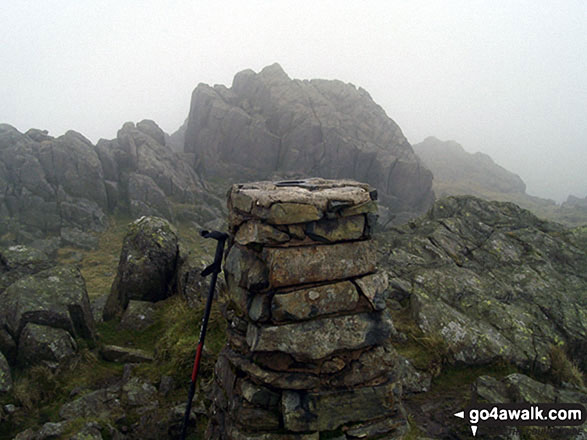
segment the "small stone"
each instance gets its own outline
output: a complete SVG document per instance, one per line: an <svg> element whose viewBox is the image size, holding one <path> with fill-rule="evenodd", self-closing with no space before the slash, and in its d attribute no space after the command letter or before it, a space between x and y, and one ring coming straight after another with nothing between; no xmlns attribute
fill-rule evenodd
<svg viewBox="0 0 587 440"><path fill-rule="evenodd" d="M363 215L358 215L344 218L325 219L307 224L306 229L306 234L314 239L320 239L332 242L352 240L356 240L362 237L363 235L365 223L365 219Z"/></svg>
<svg viewBox="0 0 587 440"><path fill-rule="evenodd" d="M109 361L122 363L127 362L131 363L140 362L149 362L153 361L153 355L143 350L123 347L112 345L104 345L100 351L101 354L104 359Z"/></svg>
<svg viewBox="0 0 587 440"><path fill-rule="evenodd" d="M254 244L270 244L283 243L289 241L289 235L269 225L254 221L248 221L240 226L235 236L236 242L242 245Z"/></svg>
<svg viewBox="0 0 587 440"><path fill-rule="evenodd" d="M249 289L261 288L267 285L267 268L254 252L237 245L233 245L230 249L226 258L224 268L228 281L230 276L237 285L244 289Z"/></svg>
<svg viewBox="0 0 587 440"><path fill-rule="evenodd" d="M267 388L256 385L249 381L245 380L240 380L239 382L241 394L245 400L252 404L266 408L274 407L280 402L280 394L273 392Z"/></svg>
<svg viewBox="0 0 587 440"><path fill-rule="evenodd" d="M305 233L303 225L298 224L294 224L292 225L288 225L288 229L289 235L298 240L304 240L306 236L305 237Z"/></svg>
<svg viewBox="0 0 587 440"><path fill-rule="evenodd" d="M340 215L344 217L353 216L361 214L377 213L377 202L370 200L372 201L367 201L360 204L344 208L340 210Z"/></svg>
<svg viewBox="0 0 587 440"><path fill-rule="evenodd" d="M249 310L249 317L254 321L268 321L271 317L271 296L266 294L256 294L253 298L250 305Z"/></svg>
<svg viewBox="0 0 587 440"><path fill-rule="evenodd" d="M354 280L359 287L364 296L368 299L372 306L376 310L383 310L386 306L385 292L388 286L388 280L386 272L379 272L374 274L368 275Z"/></svg>
<svg viewBox="0 0 587 440"><path fill-rule="evenodd" d="M163 375L161 378L158 391L164 396L167 396L173 389L175 385L175 381L174 380L171 376Z"/></svg>
<svg viewBox="0 0 587 440"><path fill-rule="evenodd" d="M146 301L130 300L121 320L120 325L121 328L135 331L142 331L154 324L156 312L155 306L152 302Z"/></svg>

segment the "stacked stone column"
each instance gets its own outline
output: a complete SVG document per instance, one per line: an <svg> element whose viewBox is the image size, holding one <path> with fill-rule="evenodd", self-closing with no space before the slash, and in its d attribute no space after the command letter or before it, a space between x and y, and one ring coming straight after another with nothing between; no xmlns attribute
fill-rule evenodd
<svg viewBox="0 0 587 440"><path fill-rule="evenodd" d="M228 193L230 240L224 267L230 301L226 316L229 322L227 345L220 354L215 371L215 386L208 438L239 440L252 439L299 439L316 440L320 438L398 438L406 427L399 400L402 388L393 375L398 356L388 341L394 329L382 298L387 285L387 278L376 270L376 246L371 237L376 211L376 192L366 184L343 180L310 179L302 181L272 183L268 182L234 185Z"/></svg>

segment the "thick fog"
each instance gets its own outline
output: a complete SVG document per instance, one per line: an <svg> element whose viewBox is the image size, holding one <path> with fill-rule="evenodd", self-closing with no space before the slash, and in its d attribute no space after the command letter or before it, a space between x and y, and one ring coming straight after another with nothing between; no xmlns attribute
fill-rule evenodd
<svg viewBox="0 0 587 440"><path fill-rule="evenodd" d="M539 1L448 1L341 1L180 1L47 0L40 1L3 1L0 19L0 120L24 131L32 127L49 130L55 137L72 128L96 142L100 137L112 138L124 121L152 118L167 132L174 132L187 116L191 92L199 82L231 84L233 74L248 67L256 71L277 61L291 77L339 79L367 89L413 144L430 135L460 142L469 152L483 151L525 180L530 194L562 200L570 193L584 197L587 192L587 3L583 0Z"/></svg>

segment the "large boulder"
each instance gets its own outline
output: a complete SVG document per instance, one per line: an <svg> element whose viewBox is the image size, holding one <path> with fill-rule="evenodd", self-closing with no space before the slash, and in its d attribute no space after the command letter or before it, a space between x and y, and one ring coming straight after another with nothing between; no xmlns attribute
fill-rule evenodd
<svg viewBox="0 0 587 440"><path fill-rule="evenodd" d="M130 300L150 301L155 302L166 298L171 295L175 279L179 253L178 240L175 230L168 221L157 217L143 217L130 224L129 230L124 239L117 274L103 312L104 319L109 320L115 317L119 317L127 307Z"/></svg>
<svg viewBox="0 0 587 440"><path fill-rule="evenodd" d="M529 370L545 372L551 368L551 351L553 346L561 346L584 371L587 366L585 317L587 312L587 279L584 274L587 263L587 248L571 231L558 224L545 221L511 203L488 202L472 197L451 197L437 202L427 215L409 224L381 234L381 265L389 272L392 298L409 301L412 313L420 329L430 336L438 337L443 341L453 362L468 365L478 365L503 360Z"/></svg>
<svg viewBox="0 0 587 440"><path fill-rule="evenodd" d="M43 251L25 246L21 245L15 245L0 250L0 293L13 283L24 276L33 274L43 270L47 269L53 265L48 256Z"/></svg>
<svg viewBox="0 0 587 440"><path fill-rule="evenodd" d="M372 99L365 90L339 81L290 79L278 64L265 67L258 75L249 69L236 74L231 88L201 84L193 91L185 138L185 152L195 154L194 166L199 175L216 178L223 177L235 180L261 180L278 176L297 177L318 176L328 178L351 178L371 184L379 190L381 202L395 214L411 215L422 212L430 206L434 197L431 190L432 174L419 160L399 128Z"/></svg>
<svg viewBox="0 0 587 440"><path fill-rule="evenodd" d="M95 326L84 281L77 267L71 266L57 266L23 278L10 285L0 296L0 326L6 329L18 344L25 326L29 323L63 329L73 336L86 338L93 342L95 338Z"/></svg>
<svg viewBox="0 0 587 440"><path fill-rule="evenodd" d="M57 367L61 361L75 354L77 350L77 344L69 332L61 328L57 328L36 324L29 322L25 326L21 333L19 340L18 353L18 363L22 366L28 366L38 364L43 364L53 368Z"/></svg>

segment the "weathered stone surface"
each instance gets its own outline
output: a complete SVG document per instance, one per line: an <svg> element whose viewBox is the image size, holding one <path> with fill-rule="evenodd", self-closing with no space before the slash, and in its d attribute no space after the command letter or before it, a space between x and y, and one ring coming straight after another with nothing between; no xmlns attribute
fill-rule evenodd
<svg viewBox="0 0 587 440"><path fill-rule="evenodd" d="M440 335L446 344L451 361L466 364L485 364L503 359L520 367L546 372L550 367L550 346L564 344L567 354L584 370L587 365L586 349L587 333L584 325L587 307L585 272L587 265L587 251L576 230L568 230L561 225L542 220L511 203L489 202L472 197L451 197L437 202L428 215L412 223L380 235L381 267L393 277L392 285L393 295L410 299L410 308L420 328L427 334Z"/></svg>
<svg viewBox="0 0 587 440"><path fill-rule="evenodd" d="M121 315L131 299L154 302L167 298L170 294L177 264L178 252L178 241L175 229L166 220L155 217L143 217L130 224L129 230L124 239L117 274L104 310L104 319L108 320Z"/></svg>
<svg viewBox="0 0 587 440"><path fill-rule="evenodd" d="M280 425L280 420L277 411L270 411L262 408L252 407L237 404L235 408L231 411L233 419L240 425L243 426L252 431L270 431L279 429Z"/></svg>
<svg viewBox="0 0 587 440"><path fill-rule="evenodd" d="M376 257L376 245L370 241L359 242L286 248L265 248L262 252L262 259L266 261L269 272L269 283L272 288L306 283L338 280L366 274L375 271Z"/></svg>
<svg viewBox="0 0 587 440"><path fill-rule="evenodd" d="M380 272L355 279L354 281L359 287L362 293L369 301L375 310L383 310L386 306L386 301L385 292L388 286L388 281L387 274L381 271Z"/></svg>
<svg viewBox="0 0 587 440"><path fill-rule="evenodd" d="M10 368L6 359L2 352L0 350L0 393L3 393L11 391L13 383Z"/></svg>
<svg viewBox="0 0 587 440"><path fill-rule="evenodd" d="M137 377L133 377L122 386L122 397L125 404L132 406L149 406L157 403L157 389L152 385L143 381Z"/></svg>
<svg viewBox="0 0 587 440"><path fill-rule="evenodd" d="M319 221L310 223L306 225L305 231L307 235L315 240L331 242L354 240L361 238L363 236L365 225L365 217L362 215L330 219L323 219Z"/></svg>
<svg viewBox="0 0 587 440"><path fill-rule="evenodd" d="M239 380L238 386L242 397L248 402L254 405L266 408L272 408L277 406L280 400L280 394L272 391L265 387L260 386L246 380Z"/></svg>
<svg viewBox="0 0 587 440"><path fill-rule="evenodd" d="M156 309L153 303L146 301L140 301L130 300L119 324L121 328L137 331L143 330L154 324L156 312Z"/></svg>
<svg viewBox="0 0 587 440"><path fill-rule="evenodd" d="M393 208L394 212L423 212L433 200L431 172L422 165L399 128L371 98L365 90L337 81L316 80L304 81L290 79L278 64L265 67L258 75L249 69L235 75L232 87L199 85L193 92L185 139L185 150L198 156L198 170L211 176L236 177L243 180L259 180L275 174L313 175L317 176L349 178L365 181L378 188L383 202Z"/></svg>
<svg viewBox="0 0 587 440"><path fill-rule="evenodd" d="M271 303L272 299L271 295L262 293L260 294L255 294L252 298L250 302L249 311L248 309L249 317L254 321L268 321L271 317Z"/></svg>
<svg viewBox="0 0 587 440"><path fill-rule="evenodd" d="M351 390L330 391L314 393L310 392L284 391L281 404L284 422L284 427L288 430L296 432L305 431L331 431L347 423L375 419L391 414L397 409L397 399L399 390L396 383L388 383L377 387L364 387Z"/></svg>
<svg viewBox="0 0 587 440"><path fill-rule="evenodd" d="M17 341L22 330L28 322L43 325L64 329L76 337L83 337L94 341L95 335L94 322L84 281L78 269L72 266L59 266L22 278L13 284L0 295L0 321Z"/></svg>
<svg viewBox="0 0 587 440"><path fill-rule="evenodd" d="M120 391L119 387L114 387L105 388L91 392L63 405L59 412L59 416L64 419L72 419L84 417L91 417L109 419L115 419L124 413L122 407L120 400Z"/></svg>
<svg viewBox="0 0 587 440"><path fill-rule="evenodd" d="M343 208L361 204L370 201L372 189L369 185L350 180L331 180L316 178L311 178L298 181L271 182L267 181L233 185L229 193L229 206L262 219L268 219L268 215L273 215L289 224L301 223L316 220L322 217L322 214L328 211L334 212ZM289 221L286 214L305 219L297 221ZM283 205L277 209L271 214L273 205Z"/></svg>
<svg viewBox="0 0 587 440"><path fill-rule="evenodd" d="M290 237L285 233L269 225L254 221L248 221L240 226L235 235L236 242L242 245L246 245L254 243L259 244L268 244L283 243L289 241Z"/></svg>
<svg viewBox="0 0 587 440"><path fill-rule="evenodd" d="M101 348L100 352L103 358L109 361L122 363L145 362L149 362L153 360L153 355L143 350L112 345L105 345Z"/></svg>
<svg viewBox="0 0 587 440"><path fill-rule="evenodd" d="M67 426L67 422L61 422L55 423L51 422L47 422L36 432L35 436L35 440L41 440L58 438L65 433Z"/></svg>
<svg viewBox="0 0 587 440"><path fill-rule="evenodd" d="M0 327L0 351L6 357L10 364L12 364L16 361L17 347L16 342L10 333L4 328Z"/></svg>
<svg viewBox="0 0 587 440"><path fill-rule="evenodd" d="M355 426L345 432L347 438L381 438L380 436L384 434L388 435L382 438L390 438L389 435L393 434L393 438L402 439L409 430L409 426L405 418L400 415L397 417L386 417L383 419L373 422L361 424L359 426ZM421 437L420 440L424 440Z"/></svg>
<svg viewBox="0 0 587 440"><path fill-rule="evenodd" d="M531 403L556 403L560 402L569 403L587 403L587 394L578 389L566 388L557 388L552 385L539 382L523 374L517 373L513 373L500 380L490 376L479 376L473 385L473 390L478 398L491 403L518 403L522 402Z"/></svg>
<svg viewBox="0 0 587 440"><path fill-rule="evenodd" d="M244 289L257 289L262 288L267 285L268 279L267 269L264 263L257 256L254 252L234 244L231 248L225 260L225 264L224 268L229 289L233 285L237 285Z"/></svg>
<svg viewBox="0 0 587 440"><path fill-rule="evenodd" d="M247 330L247 342L250 347L251 351L282 351L303 359L321 359L339 350L353 350L381 343L391 335L393 326L389 315L378 312L374 312L321 319L277 326L267 326L259 327L250 323Z"/></svg>
<svg viewBox="0 0 587 440"><path fill-rule="evenodd" d="M307 204L297 203L279 203L273 203L266 214L265 214L264 210L257 210L255 205L252 211L253 215L257 215L261 218L265 219L270 223L280 225L303 223L320 219L322 217L322 213L316 206Z"/></svg>
<svg viewBox="0 0 587 440"><path fill-rule="evenodd" d="M46 253L40 250L34 248L21 245L15 245L0 250L0 293L4 291L10 284L27 275L30 275L49 268L53 265Z"/></svg>
<svg viewBox="0 0 587 440"><path fill-rule="evenodd" d="M18 361L20 365L27 366L44 363L53 366L57 366L59 362L73 355L77 350L77 345L71 335L64 329L34 324L29 322L25 326L20 335L18 349Z"/></svg>
<svg viewBox="0 0 587 440"><path fill-rule="evenodd" d="M228 362L257 381L272 387L282 389L293 389L297 390L312 389L316 387L320 384L320 380L316 375L297 373L280 373L264 369L251 361L229 349L225 348L218 357L225 357Z"/></svg>
<svg viewBox="0 0 587 440"><path fill-rule="evenodd" d="M98 248L99 241L97 237L89 233L83 231L77 228L66 228L61 229L60 235L62 243L78 248L88 250L93 250Z"/></svg>
<svg viewBox="0 0 587 440"><path fill-rule="evenodd" d="M230 440L319 440L319 433L289 434L267 433L253 433L241 431L237 428L233 426L230 426L227 431Z"/></svg>
<svg viewBox="0 0 587 440"><path fill-rule="evenodd" d="M337 283L322 285L286 293L278 293L273 296L271 304L271 315L274 320L279 321L290 321L303 320L322 315L346 311L351 311L355 309L359 298L356 288L351 282L347 281Z"/></svg>
<svg viewBox="0 0 587 440"><path fill-rule="evenodd" d="M365 351L360 355L358 359L352 361L348 367L328 380L329 385L338 388L350 388L371 382L377 379L384 379L397 372L400 359L394 347L388 342L384 342L383 344Z"/></svg>

